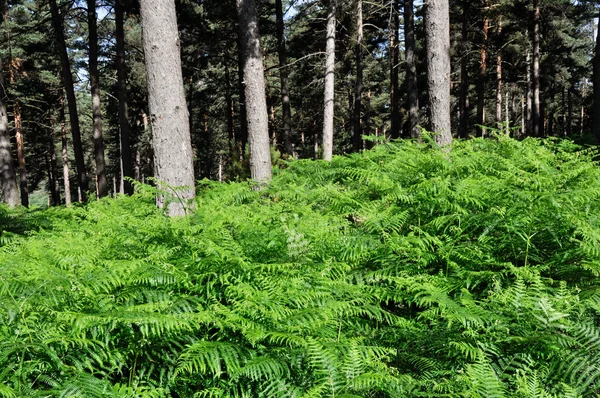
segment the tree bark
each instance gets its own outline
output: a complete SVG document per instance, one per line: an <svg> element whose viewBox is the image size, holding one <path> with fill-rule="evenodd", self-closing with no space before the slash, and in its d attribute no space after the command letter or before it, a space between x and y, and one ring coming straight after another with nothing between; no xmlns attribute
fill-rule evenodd
<svg viewBox="0 0 600 398"><path fill-rule="evenodd" d="M404 5L405 52L406 60L407 95L408 123L407 129L411 138L418 138L420 135L420 130L418 129L419 119L418 86L415 51L416 53L416 43L414 29L414 0L405 0Z"/></svg>
<svg viewBox="0 0 600 398"><path fill-rule="evenodd" d="M398 69L399 69L399 17L398 0L391 0L390 2L392 15L391 20L392 26L390 26L390 81L391 85L390 90L390 110L391 112L390 117L391 121L390 130L391 138L395 139L400 138L401 132L400 109L400 97Z"/></svg>
<svg viewBox="0 0 600 398"><path fill-rule="evenodd" d="M448 0L425 0L425 26L427 42L427 72L431 129L434 133L435 141L441 146L449 145L452 141L450 110L450 41L449 8Z"/></svg>
<svg viewBox="0 0 600 398"><path fill-rule="evenodd" d="M97 28L96 5L96 0L87 0L87 9L89 40L89 68L92 104L93 130L94 155L96 166L97 194L98 198L106 197L108 193L108 185L106 177L105 150L102 129L102 117L98 65L98 39Z"/></svg>
<svg viewBox="0 0 600 398"><path fill-rule="evenodd" d="M356 57L356 77L354 99L353 130L353 150L358 153L362 148L362 102L363 80L363 13L362 0L356 0L357 22L356 20L357 26Z"/></svg>
<svg viewBox="0 0 600 398"><path fill-rule="evenodd" d="M533 0L533 19L532 42L533 46L532 67L532 134L534 137L538 137L542 135L541 125L540 92L540 11L539 0Z"/></svg>
<svg viewBox="0 0 600 398"><path fill-rule="evenodd" d="M15 128L16 132L17 154L19 174L21 206L29 207L29 194L27 173L25 156L24 155L24 140L22 128L22 119L20 110L19 101L14 102L13 112Z"/></svg>
<svg viewBox="0 0 600 398"><path fill-rule="evenodd" d="M6 97L2 72L2 63L0 58L0 191L2 202L6 204L10 207L18 206L19 200L14 163L12 152L8 122L8 117L5 103Z"/></svg>
<svg viewBox="0 0 600 398"><path fill-rule="evenodd" d="M599 27L595 43L595 54L593 60L593 95L592 128L592 132L595 138L597 143L600 144L600 29ZM569 90L569 95L571 92ZM569 100L569 105L571 103ZM571 111L568 112L571 114Z"/></svg>
<svg viewBox="0 0 600 398"><path fill-rule="evenodd" d="M460 118L459 123L459 138L468 138L469 134L469 112L468 105L469 83L468 67L469 51L468 46L469 4L469 0L463 0L463 18L461 32L462 47L461 52L461 70L460 74L461 78L460 90L459 107Z"/></svg>
<svg viewBox="0 0 600 398"><path fill-rule="evenodd" d="M336 4L337 0L329 0L327 22L326 55L324 90L324 110L323 133L323 151L322 158L327 161L331 161L333 154L334 113L334 95L335 73L335 45L336 23Z"/></svg>
<svg viewBox="0 0 600 398"><path fill-rule="evenodd" d="M282 0L276 0L276 14L277 36L278 45L279 67L281 90L283 125L283 140L285 152L290 156L294 156L294 147L292 138L291 117L291 108L288 83L287 54L285 37L283 7Z"/></svg>
<svg viewBox="0 0 600 398"><path fill-rule="evenodd" d="M133 193L133 186L129 180L124 177L134 178L132 167L132 160L129 123L127 93L126 86L127 76L126 72L125 55L124 15L122 0L115 0L116 48L116 58L117 80L119 111L120 147L120 159L121 177L123 180L123 189L125 194L130 195Z"/></svg>
<svg viewBox="0 0 600 398"><path fill-rule="evenodd" d="M67 145L66 124L64 108L64 98L60 97L60 112L61 134L61 152L62 156L63 176L63 180L65 196L65 204L68 208L71 203L71 194L69 174L68 152Z"/></svg>
<svg viewBox="0 0 600 398"><path fill-rule="evenodd" d="M189 120L183 83L179 41L174 0L140 0L140 7L143 29L143 40L148 88L149 105L153 139L155 177L164 190L170 190L174 194L175 200L168 204L164 195L160 195L157 199L158 208L167 207L169 216L180 216L186 214L195 196L191 139L189 127Z"/></svg>
<svg viewBox="0 0 600 398"><path fill-rule="evenodd" d="M49 0L52 17L52 21L61 62L62 72L62 78L67 99L69 112L71 130L73 141L73 146L75 157L81 201L85 202L87 200L86 195L89 189L88 178L86 173L83 149L81 138L81 134L72 73L70 67L70 63L67 51L63 27L63 23L57 7L56 0Z"/></svg>
<svg viewBox="0 0 600 398"><path fill-rule="evenodd" d="M502 57L501 48L498 48L496 67L496 110L495 121L499 126L502 122L502 92L503 88L502 71ZM502 22L500 18L498 21L497 33L500 37L502 30ZM508 100L508 98L505 99Z"/></svg>
<svg viewBox="0 0 600 398"><path fill-rule="evenodd" d="M238 17L241 52L243 59L243 81L246 104L246 117L248 125L248 139L250 155L250 170L252 179L259 182L268 182L272 176L268 124L268 114L266 101L263 59L260 44L260 37L258 25L258 18L254 0L236 0Z"/></svg>
<svg viewBox="0 0 600 398"><path fill-rule="evenodd" d="M53 206L57 206L60 205L60 189L58 184L57 169L57 160L55 144L55 131L56 123L55 119L51 116L50 123L50 127L47 138L48 138L49 156L47 156L49 179L48 183Z"/></svg>
<svg viewBox="0 0 600 398"><path fill-rule="evenodd" d="M483 15L482 24L482 35L483 33L482 43L480 51L480 64L478 82L478 99L476 120L478 133L481 136L485 135L485 128L483 127L485 123L485 86L487 75L487 51L488 43L489 23L489 19L487 15L487 0L482 0L482 11Z"/></svg>
<svg viewBox="0 0 600 398"><path fill-rule="evenodd" d="M569 88L567 94L567 113L566 130L566 134L567 136L571 136L573 132L572 128L573 118L573 105L572 94L573 88ZM600 103L600 99L598 102Z"/></svg>

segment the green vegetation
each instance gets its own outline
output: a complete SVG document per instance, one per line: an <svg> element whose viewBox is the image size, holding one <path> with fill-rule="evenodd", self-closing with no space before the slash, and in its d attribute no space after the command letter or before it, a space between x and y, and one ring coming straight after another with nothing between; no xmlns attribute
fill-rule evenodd
<svg viewBox="0 0 600 398"><path fill-rule="evenodd" d="M201 182L194 216L172 220L154 207L154 188L139 184L136 196L96 201L85 206L22 212L0 210L0 301L0 397L320 397L593 397L600 392L600 173L592 152L566 141L529 139L518 141L499 136L492 140L457 141L450 153L425 144L406 142L380 145L367 152L326 162L296 161L277 172L269 188L259 192L246 183Z"/></svg>

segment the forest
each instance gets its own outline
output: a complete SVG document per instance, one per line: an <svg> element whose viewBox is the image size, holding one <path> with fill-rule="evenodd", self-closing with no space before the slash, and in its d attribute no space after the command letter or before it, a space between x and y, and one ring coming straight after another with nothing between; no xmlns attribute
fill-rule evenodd
<svg viewBox="0 0 600 398"><path fill-rule="evenodd" d="M162 398L199 397L335 397L600 398L600 2L585 0L0 0L0 397Z"/></svg>

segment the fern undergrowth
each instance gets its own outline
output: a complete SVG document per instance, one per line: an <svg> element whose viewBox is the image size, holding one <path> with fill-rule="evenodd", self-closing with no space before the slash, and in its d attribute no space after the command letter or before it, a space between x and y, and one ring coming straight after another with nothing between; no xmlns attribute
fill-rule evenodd
<svg viewBox="0 0 600 398"><path fill-rule="evenodd" d="M456 142L449 153L422 143L404 142L380 145L370 151L326 162L294 161L278 172L268 189L256 191L247 183L200 182L195 214L172 220L154 207L155 188L139 185L135 196L91 202L86 206L23 212L0 210L0 397L504 397L527 398L600 396L600 173L594 152L565 141L528 139L520 141L500 137Z"/></svg>

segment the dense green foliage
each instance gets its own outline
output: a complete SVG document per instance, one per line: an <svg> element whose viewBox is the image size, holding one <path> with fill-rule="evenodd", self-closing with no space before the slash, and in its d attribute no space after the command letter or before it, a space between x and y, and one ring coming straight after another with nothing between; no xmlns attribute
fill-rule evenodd
<svg viewBox="0 0 600 398"><path fill-rule="evenodd" d="M194 215L171 220L154 207L152 187L140 185L137 195L93 202L85 206L18 213L0 209L0 290L0 396L9 397L443 397L592 397L600 392L600 278L600 175L593 153L565 141L499 138L456 142L450 153L423 143L405 142L381 145L368 152L326 162L296 161L278 172L269 188L259 192L246 183L201 182Z"/></svg>

